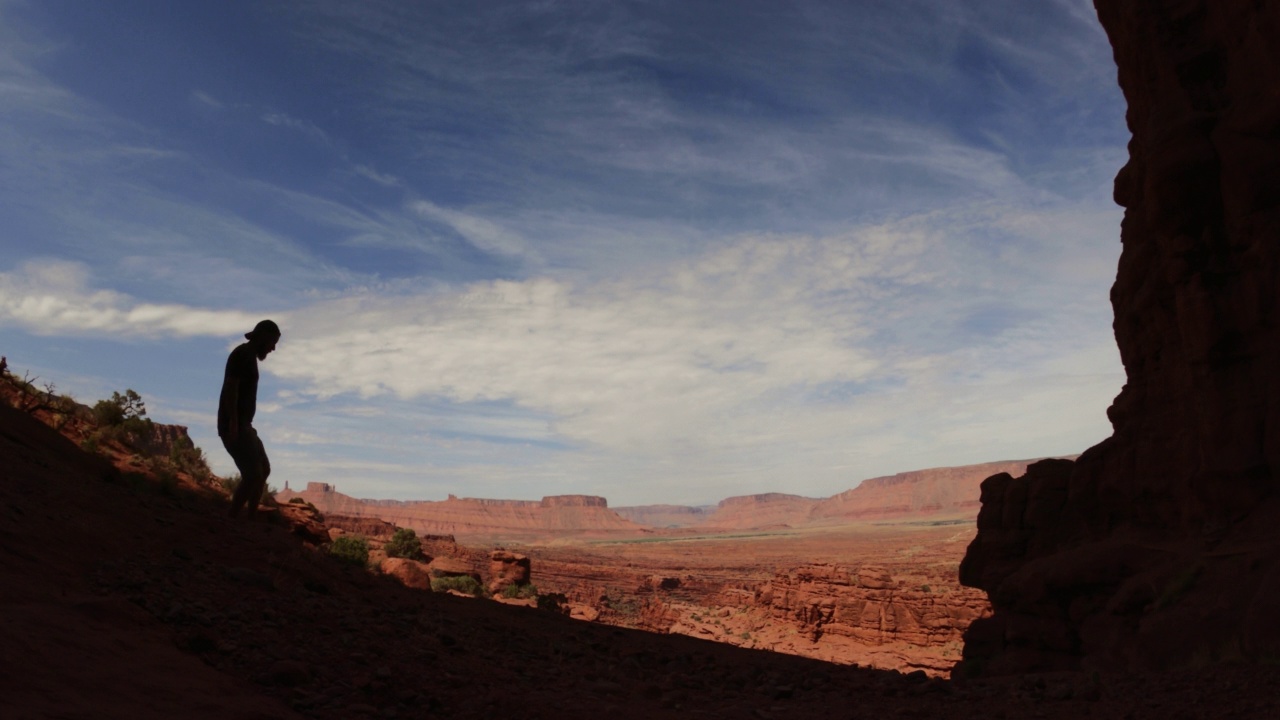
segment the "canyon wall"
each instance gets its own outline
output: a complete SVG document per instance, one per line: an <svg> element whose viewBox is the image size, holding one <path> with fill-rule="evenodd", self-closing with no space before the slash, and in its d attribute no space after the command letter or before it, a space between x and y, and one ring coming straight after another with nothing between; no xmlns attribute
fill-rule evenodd
<svg viewBox="0 0 1280 720"><path fill-rule="evenodd" d="M878 519L935 514L965 514L972 518L978 511L981 480L997 473L1023 474L1031 460L1019 460L912 471L865 480L856 487L821 501L811 510L810 519L818 521L837 519L844 520Z"/></svg>
<svg viewBox="0 0 1280 720"><path fill-rule="evenodd" d="M1112 43L1132 137L1129 162L1115 178L1114 199L1126 209L1121 227L1122 253L1112 295L1114 331L1128 380L1108 412L1114 435L1076 460L1036 463L1021 477L999 474L983 482L979 530L960 569L963 583L989 592L995 615L973 624L966 636L964 670L991 674L1043 668L1166 668L1240 659L1280 658L1280 557L1280 502L1276 490L1280 461L1280 335L1276 328L1280 265L1280 3L1207 0L1096 0L1097 13Z"/></svg>
<svg viewBox="0 0 1280 720"><path fill-rule="evenodd" d="M448 497L445 501L398 501L357 499L338 492L332 485L310 482L303 492L288 490L276 494L281 503L297 497L313 504L324 514L374 517L401 527L410 528L421 534L450 534L463 541L487 541L507 539L535 538L550 533L561 535L584 536L621 533L642 534L647 530L609 510L605 498L582 495L550 496L538 501L504 500Z"/></svg>

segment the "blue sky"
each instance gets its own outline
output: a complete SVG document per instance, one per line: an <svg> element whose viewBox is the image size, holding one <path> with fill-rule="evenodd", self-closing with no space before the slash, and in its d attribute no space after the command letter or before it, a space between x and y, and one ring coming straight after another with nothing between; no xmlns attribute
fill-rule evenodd
<svg viewBox="0 0 1280 720"><path fill-rule="evenodd" d="M840 2L278 2L0 2L0 353L86 402L133 387L158 421L185 423L222 472L233 469L212 428L225 354L260 317L276 318L285 336L263 369L257 425L273 457L273 484L326 481L355 496L418 499L596 493L616 504L699 503L768 490L826 497L869 477L915 468L1078 452L1109 434L1104 410L1123 383L1107 297L1119 251L1119 216L1109 194L1128 139L1110 49L1087 0Z"/></svg>

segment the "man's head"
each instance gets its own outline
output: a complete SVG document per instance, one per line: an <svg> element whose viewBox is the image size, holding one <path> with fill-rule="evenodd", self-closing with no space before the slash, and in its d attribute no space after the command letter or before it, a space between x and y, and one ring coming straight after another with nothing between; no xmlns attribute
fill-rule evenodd
<svg viewBox="0 0 1280 720"><path fill-rule="evenodd" d="M281 332L278 326L274 321L267 319L259 322L250 333L246 333L245 337L253 347L259 360L264 360L267 355L275 349L277 343L281 336Z"/></svg>

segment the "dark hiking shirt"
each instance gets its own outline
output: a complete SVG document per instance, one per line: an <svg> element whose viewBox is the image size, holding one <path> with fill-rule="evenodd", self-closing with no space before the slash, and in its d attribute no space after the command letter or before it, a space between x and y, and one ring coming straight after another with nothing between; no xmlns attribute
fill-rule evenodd
<svg viewBox="0 0 1280 720"><path fill-rule="evenodd" d="M233 408L229 407L220 399L218 415L218 436L225 436L229 428L231 413L235 412L238 428L244 429L251 426L256 410L256 395L259 377L256 355L250 343L246 342L235 348L228 358L224 375L224 387L234 379L238 381L238 390L237 407Z"/></svg>

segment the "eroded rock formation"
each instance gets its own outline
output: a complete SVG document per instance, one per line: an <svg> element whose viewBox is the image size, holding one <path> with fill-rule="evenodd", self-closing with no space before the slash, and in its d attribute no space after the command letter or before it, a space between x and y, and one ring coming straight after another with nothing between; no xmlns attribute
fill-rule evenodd
<svg viewBox="0 0 1280 720"><path fill-rule="evenodd" d="M1280 556L1280 500L1275 493L1280 461L1280 337L1276 327L1280 269L1280 3L1207 0L1096 0L1097 11L1113 45L1131 133L1130 160L1115 179L1115 200L1126 209L1121 231L1123 249L1112 294L1115 333L1128 381L1108 412L1114 435L1071 463L1047 462L1034 465L1021 479L999 474L983 482L979 530L961 569L962 582L989 591L996 613L974 624L966 637L965 668L991 673L1058 667L1168 668L1226 660L1280 658Z"/></svg>
<svg viewBox="0 0 1280 720"><path fill-rule="evenodd" d="M813 645L809 655L883 667L924 670L942 675L949 672L964 629L988 611L987 603L980 593L964 589L905 587L883 567L867 566L852 568L830 565L807 565L780 574L756 594L756 604L766 608L776 622L769 630L798 628L800 638L788 637L786 632L756 632L764 640L771 640L774 647L794 652L797 641Z"/></svg>

